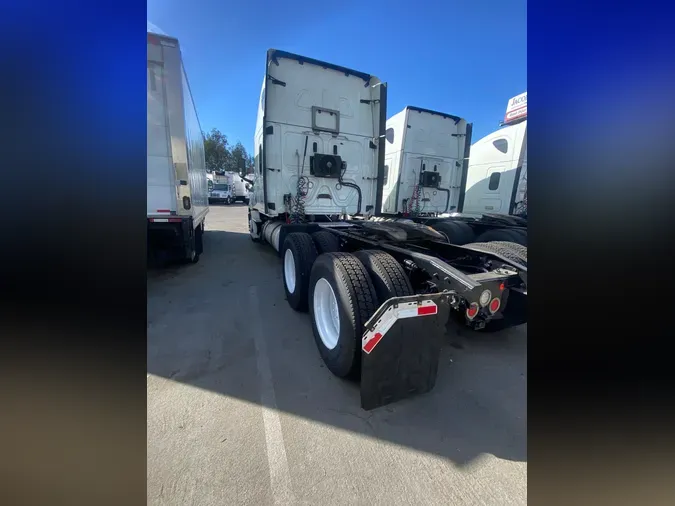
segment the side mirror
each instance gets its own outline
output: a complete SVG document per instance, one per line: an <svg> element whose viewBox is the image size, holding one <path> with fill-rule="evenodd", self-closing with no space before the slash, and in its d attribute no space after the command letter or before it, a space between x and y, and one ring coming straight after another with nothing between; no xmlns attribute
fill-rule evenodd
<svg viewBox="0 0 675 506"><path fill-rule="evenodd" d="M385 137L386 139L390 144L394 142L395 134L394 129L392 128L388 128L387 130L386 128Z"/></svg>

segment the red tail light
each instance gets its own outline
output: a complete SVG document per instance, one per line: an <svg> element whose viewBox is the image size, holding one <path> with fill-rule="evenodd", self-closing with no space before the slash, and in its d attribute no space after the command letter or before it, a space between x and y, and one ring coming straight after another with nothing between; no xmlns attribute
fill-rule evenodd
<svg viewBox="0 0 675 506"><path fill-rule="evenodd" d="M499 310L501 303L499 298L494 298L490 303L489 308L490 312L494 314L495 313Z"/></svg>
<svg viewBox="0 0 675 506"><path fill-rule="evenodd" d="M477 303L472 303L466 311L466 316L469 320L473 320L477 315L479 311L479 307Z"/></svg>

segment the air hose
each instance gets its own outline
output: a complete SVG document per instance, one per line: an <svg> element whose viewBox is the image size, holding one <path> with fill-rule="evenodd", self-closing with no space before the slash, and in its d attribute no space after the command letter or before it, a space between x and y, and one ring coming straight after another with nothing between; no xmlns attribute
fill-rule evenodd
<svg viewBox="0 0 675 506"><path fill-rule="evenodd" d="M340 189L341 186L343 186L355 189L357 192L358 197L357 204L357 211L355 215L361 215L362 197L362 193L360 188L357 184L349 182L342 181L342 176L340 176L339 181L336 185L336 189Z"/></svg>
<svg viewBox="0 0 675 506"><path fill-rule="evenodd" d="M296 193L295 197L292 203L290 221L292 223L302 223L305 219L305 211L304 200L309 190L309 182L308 178L302 175L304 171L304 165L306 157L308 139L306 135L302 163L299 169L297 182Z"/></svg>

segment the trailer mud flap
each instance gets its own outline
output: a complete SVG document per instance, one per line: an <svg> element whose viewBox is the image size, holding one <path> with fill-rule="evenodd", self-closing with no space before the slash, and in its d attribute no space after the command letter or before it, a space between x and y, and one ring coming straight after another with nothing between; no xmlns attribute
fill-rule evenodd
<svg viewBox="0 0 675 506"><path fill-rule="evenodd" d="M361 381L361 405L363 409L369 410L407 398L430 391L435 385L442 338L449 312L446 294L436 294L392 298L385 302L367 322L362 340Z"/></svg>

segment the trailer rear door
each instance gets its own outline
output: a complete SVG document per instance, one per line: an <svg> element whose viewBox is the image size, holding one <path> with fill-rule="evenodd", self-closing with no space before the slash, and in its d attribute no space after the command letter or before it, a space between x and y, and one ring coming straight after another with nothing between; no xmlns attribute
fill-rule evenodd
<svg viewBox="0 0 675 506"><path fill-rule="evenodd" d="M168 211L176 211L177 201L176 187L169 132L166 93L166 84L161 45L148 42L147 78L147 215L164 214Z"/></svg>

